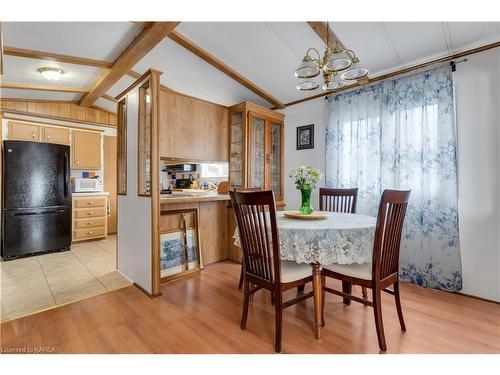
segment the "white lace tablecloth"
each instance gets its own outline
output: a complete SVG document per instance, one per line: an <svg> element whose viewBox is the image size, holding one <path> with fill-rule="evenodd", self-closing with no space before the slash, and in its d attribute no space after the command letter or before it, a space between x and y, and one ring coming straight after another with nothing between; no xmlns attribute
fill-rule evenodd
<svg viewBox="0 0 500 375"><path fill-rule="evenodd" d="M281 259L294 261L298 263L311 263L318 262L322 265L336 264L350 264L371 262L373 246L376 218L363 215L329 212L326 220L302 220L285 217L283 212L277 212L277 223L279 235ZM233 237L235 246L240 246L237 227Z"/></svg>

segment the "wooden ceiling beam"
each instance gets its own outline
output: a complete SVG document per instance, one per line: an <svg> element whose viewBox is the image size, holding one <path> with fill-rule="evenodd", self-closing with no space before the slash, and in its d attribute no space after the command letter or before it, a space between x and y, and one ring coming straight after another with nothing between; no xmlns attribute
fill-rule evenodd
<svg viewBox="0 0 500 375"><path fill-rule="evenodd" d="M89 92L89 88L76 88L61 86L50 86L40 85L25 83L16 83L0 82L0 88L11 89L35 90L40 91L64 92L71 93L81 93L85 94Z"/></svg>
<svg viewBox="0 0 500 375"><path fill-rule="evenodd" d="M167 36L171 39L200 58L224 73L239 83L267 101L276 106L276 108L285 108L285 105L279 100L259 87L236 71L228 66L220 60L198 46L193 42L178 32L174 31Z"/></svg>
<svg viewBox="0 0 500 375"><path fill-rule="evenodd" d="M25 90L44 91L61 92L86 94L91 90L88 88L74 88L62 86L50 86L40 85L25 83L18 83L0 82L0 88ZM101 97L105 99L109 100L115 103L118 101L112 96L104 93Z"/></svg>
<svg viewBox="0 0 500 375"><path fill-rule="evenodd" d="M45 60L50 60L64 63L80 65L89 66L107 69L111 68L113 64L109 62L105 61L86 58L72 56L53 53L51 52L38 51L7 46L4 46L4 54L9 56L13 56L27 58Z"/></svg>
<svg viewBox="0 0 500 375"><path fill-rule="evenodd" d="M89 92L80 100L80 105L85 106L90 106L117 82L121 77L129 72L140 60L169 34L175 29L179 22L153 22L145 27L142 31L121 54L113 64L112 68L103 75Z"/></svg>
<svg viewBox="0 0 500 375"><path fill-rule="evenodd" d="M326 45L328 40L329 47L333 47L336 41L337 41L342 49L347 49L341 41L331 29L332 28L328 27L328 33L327 30L327 22L318 21L320 22L314 21L307 21L310 26Z"/></svg>
<svg viewBox="0 0 500 375"><path fill-rule="evenodd" d="M107 94L103 94L101 97L105 99L109 100L115 103L119 103L118 102L113 96Z"/></svg>

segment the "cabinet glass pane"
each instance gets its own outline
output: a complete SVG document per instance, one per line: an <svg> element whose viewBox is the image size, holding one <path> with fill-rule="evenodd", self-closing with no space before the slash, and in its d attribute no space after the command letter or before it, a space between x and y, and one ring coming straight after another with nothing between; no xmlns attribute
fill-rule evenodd
<svg viewBox="0 0 500 375"><path fill-rule="evenodd" d="M271 182L271 188L276 195L281 195L281 133L282 129L280 124L271 123Z"/></svg>
<svg viewBox="0 0 500 375"><path fill-rule="evenodd" d="M252 118L251 150L250 155L251 159L250 163L251 167L250 182L250 187L259 187L263 189L265 188L265 179L264 181L265 173L265 120L258 118Z"/></svg>
<svg viewBox="0 0 500 375"><path fill-rule="evenodd" d="M117 120L117 176L118 180L117 187L117 194L122 195L127 195L127 130L126 107L126 97L118 103Z"/></svg>
<svg viewBox="0 0 500 375"><path fill-rule="evenodd" d="M230 133L230 167L229 176L231 188L238 188L243 186L244 160L244 132L242 112L235 112L231 114Z"/></svg>
<svg viewBox="0 0 500 375"><path fill-rule="evenodd" d="M138 195L151 195L151 96L149 82L139 88L139 113L138 136Z"/></svg>

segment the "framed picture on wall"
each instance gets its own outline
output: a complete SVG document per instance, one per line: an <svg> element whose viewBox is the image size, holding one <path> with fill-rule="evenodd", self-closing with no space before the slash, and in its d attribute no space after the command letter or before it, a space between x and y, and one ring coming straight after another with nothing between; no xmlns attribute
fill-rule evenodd
<svg viewBox="0 0 500 375"><path fill-rule="evenodd" d="M297 127L296 140L296 150L310 149L314 149L314 123L309 125L301 126Z"/></svg>

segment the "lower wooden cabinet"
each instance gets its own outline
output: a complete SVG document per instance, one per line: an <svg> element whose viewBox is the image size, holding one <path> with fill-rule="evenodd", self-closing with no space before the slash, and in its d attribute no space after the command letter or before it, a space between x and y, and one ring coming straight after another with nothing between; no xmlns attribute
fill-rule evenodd
<svg viewBox="0 0 500 375"><path fill-rule="evenodd" d="M73 209L72 230L72 238L74 242L79 241L103 238L107 236L108 195L93 195L91 196L74 196L72 200Z"/></svg>
<svg viewBox="0 0 500 375"><path fill-rule="evenodd" d="M200 212L200 239L202 254L202 260L205 265L223 260L228 258L227 243L227 239L228 235L227 230L227 201L214 201L210 202L199 202Z"/></svg>

